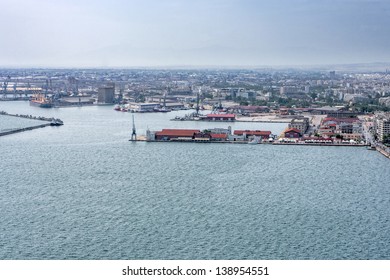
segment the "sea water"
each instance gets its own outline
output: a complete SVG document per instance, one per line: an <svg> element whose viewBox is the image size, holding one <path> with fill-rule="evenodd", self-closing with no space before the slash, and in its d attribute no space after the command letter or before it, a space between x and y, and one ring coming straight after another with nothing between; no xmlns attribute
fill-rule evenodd
<svg viewBox="0 0 390 280"><path fill-rule="evenodd" d="M61 118L66 125L59 127L48 127L6 136L0 138L0 259L390 259L390 161L378 153L364 148L295 146L129 142L132 124L131 113L117 112L110 106L47 109L28 106L28 102L0 102L0 110L12 113ZM278 135L288 125L267 123L238 123L180 122L169 121L175 116L188 111L166 113L135 114L135 122L138 134L144 134L146 129L157 130L164 128L220 128L269 130ZM4 127L7 120L0 115L0 121Z"/></svg>

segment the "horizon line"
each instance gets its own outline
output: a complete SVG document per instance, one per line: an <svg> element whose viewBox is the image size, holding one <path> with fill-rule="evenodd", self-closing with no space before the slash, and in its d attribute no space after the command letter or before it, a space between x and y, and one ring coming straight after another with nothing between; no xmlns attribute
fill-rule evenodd
<svg viewBox="0 0 390 280"><path fill-rule="evenodd" d="M322 68L362 66L379 67L379 66L386 67L390 67L390 62L354 62L352 63L344 63L310 64L290 64L282 65L284 64L274 65L189 65L183 64L173 65L144 65L126 66L122 65L116 66L92 66L88 65L72 66L68 66L60 65L56 66L38 65L17 65L0 65L0 69L135 69L172 69L170 70L179 69L216 69L235 69L239 70L250 69L280 69L303 68L309 69L312 68Z"/></svg>

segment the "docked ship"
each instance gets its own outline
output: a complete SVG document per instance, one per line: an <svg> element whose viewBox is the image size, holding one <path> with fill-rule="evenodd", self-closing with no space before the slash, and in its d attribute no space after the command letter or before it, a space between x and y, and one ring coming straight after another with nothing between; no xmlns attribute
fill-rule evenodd
<svg viewBox="0 0 390 280"><path fill-rule="evenodd" d="M34 94L30 100L30 105L39 107L44 108L51 108L53 105L50 99L46 98L43 94Z"/></svg>

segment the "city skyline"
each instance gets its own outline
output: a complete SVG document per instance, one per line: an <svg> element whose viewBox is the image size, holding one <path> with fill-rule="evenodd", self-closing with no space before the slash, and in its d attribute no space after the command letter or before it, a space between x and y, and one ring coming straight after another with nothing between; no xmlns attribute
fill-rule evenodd
<svg viewBox="0 0 390 280"><path fill-rule="evenodd" d="M390 23L390 3L386 1L348 0L338 1L320 1L294 0L262 1L246 0L182 1L174 0L158 1L154 0L110 1L59 1L53 2L46 0L29 1L21 0L5 0L0 11L0 29L6 36L0 47L0 55L1 67L130 67L219 66L223 67L234 66L246 67L292 65L312 65L390 62L390 38L387 28Z"/></svg>

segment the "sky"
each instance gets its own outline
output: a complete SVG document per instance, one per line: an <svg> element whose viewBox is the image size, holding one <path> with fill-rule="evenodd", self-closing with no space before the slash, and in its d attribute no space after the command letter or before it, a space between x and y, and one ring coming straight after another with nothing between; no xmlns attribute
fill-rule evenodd
<svg viewBox="0 0 390 280"><path fill-rule="evenodd" d="M0 13L0 67L117 67L232 66L248 67L267 66L344 64L355 63L390 62L390 0L231 0L27 0L1 0Z"/></svg>

